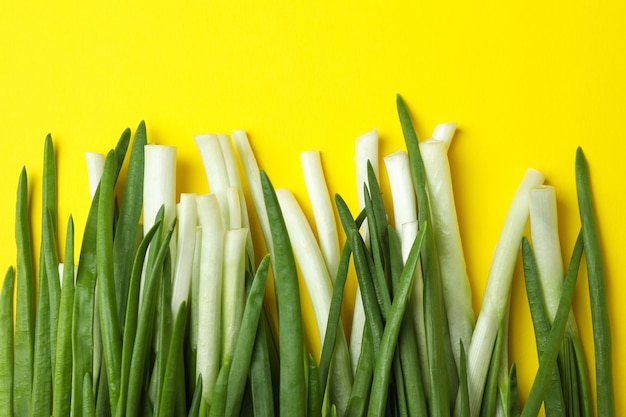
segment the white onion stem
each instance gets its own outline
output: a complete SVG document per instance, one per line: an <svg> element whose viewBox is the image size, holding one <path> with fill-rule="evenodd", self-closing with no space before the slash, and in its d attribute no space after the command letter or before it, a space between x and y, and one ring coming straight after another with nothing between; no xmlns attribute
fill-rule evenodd
<svg viewBox="0 0 626 417"><path fill-rule="evenodd" d="M429 196L433 232L439 260L444 301L453 353L457 368L460 369L460 349L459 340L463 341L463 346L469 346L475 323L475 317L472 304L472 298L458 223L447 152L444 142L440 140L431 139L420 143L420 150L426 174Z"/></svg>
<svg viewBox="0 0 626 417"><path fill-rule="evenodd" d="M222 297L222 354L223 364L231 362L244 311L245 289L245 269L246 265L245 258L248 229L244 228L227 230L224 239L224 255L223 274Z"/></svg>
<svg viewBox="0 0 626 417"><path fill-rule="evenodd" d="M202 242L199 285L197 350L196 371L197 376L202 375L203 385L203 397L210 405L220 367L221 353L221 306L222 284L224 241L224 229L218 201L214 193L197 197L198 216L199 222L202 227Z"/></svg>
<svg viewBox="0 0 626 417"><path fill-rule="evenodd" d="M248 186L261 228L265 242L266 247L273 257L273 247L271 233L261 184L259 167L249 142L246 132L242 130L234 130L232 135L236 150L245 174Z"/></svg>
<svg viewBox="0 0 626 417"><path fill-rule="evenodd" d="M529 213L528 190L543 183L544 175L540 172L532 169L528 169L513 198L497 243L494 252L481 307L468 351L467 369L468 385L470 404L470 416L475 417L479 414L486 377L497 333L500 326L505 317L506 311L508 305L514 271L524 230L528 220ZM460 397L457 396L455 416L460 412Z"/></svg>
<svg viewBox="0 0 626 417"><path fill-rule="evenodd" d="M434 139L444 141L446 149L448 149L450 145L456 129L457 124L453 122L449 122L447 123L443 123L436 125L433 131L432 138Z"/></svg>
<svg viewBox="0 0 626 417"><path fill-rule="evenodd" d="M384 157L385 166L387 170L391 191L393 207L395 229L402 242L403 224L417 221L417 207L415 193L412 180L408 156L407 151L399 150Z"/></svg>
<svg viewBox="0 0 626 417"><path fill-rule="evenodd" d="M180 201L177 206L178 220L178 252L174 272L172 302L172 314L175 318L183 301L188 301L190 292L194 249L196 245L197 209L196 201L197 195L183 192L180 196Z"/></svg>
<svg viewBox="0 0 626 417"><path fill-rule="evenodd" d="M305 182L314 217L321 250L332 282L335 280L339 264L340 252L338 235L334 212L324 174L319 151L313 150L301 153L301 163Z"/></svg>
<svg viewBox="0 0 626 417"><path fill-rule="evenodd" d="M369 160L377 179L378 177L378 132L376 128L357 137L356 142L356 155L355 159L356 169L356 181L359 210L365 209L364 185L368 185L367 164ZM353 372L355 372L361 350L364 326L365 324L365 313L361 295L360 289L357 285L352 323L350 342L350 351L352 362ZM362 233L367 246L369 244L367 219L362 224Z"/></svg>

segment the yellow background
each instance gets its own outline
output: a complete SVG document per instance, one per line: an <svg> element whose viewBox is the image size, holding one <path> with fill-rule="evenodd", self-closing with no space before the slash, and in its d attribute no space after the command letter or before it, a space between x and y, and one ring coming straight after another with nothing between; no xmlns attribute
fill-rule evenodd
<svg viewBox="0 0 626 417"><path fill-rule="evenodd" d="M125 127L134 128L145 118L151 143L178 145L178 191L203 193L208 189L192 134L247 129L260 165L265 168L277 187L289 187L308 208L299 163L299 151L320 148L332 193L340 192L355 210L354 138L377 126L381 139L381 157L403 145L395 108L395 93L401 93L411 109L420 137L427 137L437 122L456 121L460 126L449 154L467 263L478 311L492 252L512 195L527 166L542 170L557 190L564 257L568 258L579 226L574 184L575 146L582 146L589 161L605 256L612 327L618 415L626 413L626 365L618 358L626 346L626 331L620 320L625 313L623 272L626 268L623 240L626 231L625 172L626 143L623 138L626 89L626 6L618 1L499 2L411 1L397 2L349 1L282 1L80 2L66 1L26 3L11 0L0 3L0 185L3 197L0 201L0 266L15 263L13 232L15 192L19 170L26 164L30 177L34 219L40 219L39 198L43 138L51 132L58 152L61 231L72 212L80 232L85 220L89 196L83 152L109 150ZM517 361L521 394L525 399L536 368L535 349L522 281L516 278L512 295L511 360ZM593 364L586 280L580 279L575 304L589 359ZM389 190L381 160L383 188Z"/></svg>

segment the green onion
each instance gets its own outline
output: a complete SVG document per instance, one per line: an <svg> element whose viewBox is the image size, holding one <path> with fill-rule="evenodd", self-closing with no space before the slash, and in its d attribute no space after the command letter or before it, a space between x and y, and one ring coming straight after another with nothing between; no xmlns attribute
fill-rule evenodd
<svg viewBox="0 0 626 417"><path fill-rule="evenodd" d="M423 279L420 260L418 258L418 266L415 271L415 275L409 307L413 325L420 368L420 372L426 398L428 398L430 393L430 379L428 369L428 356L426 342L426 334L424 316L423 283ZM418 234L419 225L417 219L415 221L404 223L402 235L401 246L403 262L406 262L414 241Z"/></svg>
<svg viewBox="0 0 626 417"><path fill-rule="evenodd" d="M320 342L323 346L326 332L333 291L333 285L322 253L304 213L292 193L286 189L277 189L276 194L287 230L293 251L306 285L313 308ZM331 400L336 404L339 413L343 414L347 405L352 383L352 373L347 342L341 325L336 334L336 338L333 363L331 369Z"/></svg>
<svg viewBox="0 0 626 417"><path fill-rule="evenodd" d="M52 378L50 342L50 302L48 294L49 288L48 283L49 277L45 273L39 283L37 310L37 319L35 343L34 364L32 387L36 387L32 391L31 403L29 406L30 410L26 415L37 417L49 417L52 412L51 406L52 402ZM17 414L17 405L15 405L14 410ZM16 374L19 369L15 369Z"/></svg>
<svg viewBox="0 0 626 417"><path fill-rule="evenodd" d="M228 380L228 391L226 403L226 408L228 416L233 416L237 415L243 398L246 380L249 372L254 348L254 339L256 336L263 303L263 296L268 273L270 258L267 254L261 262L253 280L251 286L245 305L240 331L240 335L237 339L233 355L231 368Z"/></svg>
<svg viewBox="0 0 626 417"><path fill-rule="evenodd" d="M89 372L93 374L92 386L97 390L100 369L102 364L102 345L100 325L98 296L96 289L96 241L97 217L99 194L99 185L103 173L105 161L105 155L100 153L86 153L87 168L88 172L91 203L89 217L94 210L92 225L88 223L85 227L85 235L80 257L85 259L85 261L80 260L77 272L77 291L75 291L75 297L85 310L91 313L93 324L89 326L78 326L85 329L84 337L88 330L93 333L87 338L79 341L75 340L74 345L81 347L74 349L76 356L81 357L81 350L85 353L84 359L79 361L82 366L89 366ZM82 302L82 298L87 296L87 292L93 295L92 305L88 306ZM93 271L88 282L82 277L86 277L85 271L89 270L93 261ZM75 401L74 412L78 411L80 407L80 401ZM91 238L89 234L93 234L92 248L88 243ZM89 259L90 252L93 247L93 259ZM74 390L76 395L80 387L76 385ZM77 370L77 375L82 374L82 370ZM130 137L130 131L125 129L124 133L128 132Z"/></svg>
<svg viewBox="0 0 626 417"><path fill-rule="evenodd" d="M98 216L97 255L98 297L100 312L100 326L102 333L103 351L113 415L120 395L120 369L122 353L122 345L121 334L116 303L116 294L113 267L113 195L114 191L116 156L113 150L107 156L100 188Z"/></svg>
<svg viewBox="0 0 626 417"><path fill-rule="evenodd" d="M354 265L357 274L357 278L362 297L366 319L366 324L371 332L370 336L373 347L374 356L377 357L383 330L383 319L378 302L368 259L368 256L364 241L359 232L356 223L352 217L344 200L337 194L336 202L340 218L353 254Z"/></svg>
<svg viewBox="0 0 626 417"><path fill-rule="evenodd" d="M201 156L209 185L210 192L217 197L221 209L222 221L226 229L229 229L230 221L227 197L226 192L230 185L228 171L223 157L218 135L214 134L203 134L193 136Z"/></svg>
<svg viewBox="0 0 626 417"><path fill-rule="evenodd" d="M192 273L191 282L190 308L189 350L190 350L193 368L193 376L194 382L198 378L196 370L196 356L198 339L199 313L199 295L201 268L202 234L202 227L197 225L195 232L195 245L193 253Z"/></svg>
<svg viewBox="0 0 626 417"><path fill-rule="evenodd" d="M239 199L240 208L239 215L241 218L241 227L250 229L250 224L248 210L242 187L238 164L235 156L235 152L229 136L225 134L218 134L218 139L220 146L221 153L223 158L228 176L230 187L236 189ZM247 252L250 259L250 263L254 265L254 261L255 257L253 243L251 234L249 233L247 243ZM235 212L232 210L231 215Z"/></svg>
<svg viewBox="0 0 626 417"><path fill-rule="evenodd" d="M273 251L272 236L267 211L265 204L263 190L259 173L259 168L245 131L241 130L234 130L232 135L236 150L242 167L245 173L249 190L261 229L267 250L271 253Z"/></svg>
<svg viewBox="0 0 626 417"><path fill-rule="evenodd" d="M406 223L417 221L417 208L414 189L412 184L408 154L404 151L396 151L384 157L384 161L388 174L389 182L392 196L395 227L396 232L402 241L403 225Z"/></svg>
<svg viewBox="0 0 626 417"><path fill-rule="evenodd" d="M469 346L475 323L475 318L472 303L471 290L464 257L453 194L450 170L446 149L443 141L435 140L428 140L420 143L420 150L426 173L429 201L431 210L432 226L439 261L446 313L454 357L458 369L460 365L460 354L458 340L462 340L464 346Z"/></svg>
<svg viewBox="0 0 626 417"><path fill-rule="evenodd" d="M355 155L357 196L359 210L363 210L365 207L364 185L368 184L367 162L370 161L377 177L378 173L378 133L376 129L365 133L356 138L356 157ZM359 359L365 323L365 315L360 285L356 290L349 347L352 360L353 372L354 374ZM367 221L362 225L364 238L366 242L368 241L367 234L368 227Z"/></svg>
<svg viewBox="0 0 626 417"><path fill-rule="evenodd" d="M44 280L43 275L48 276L45 280L49 286L48 292L50 307L49 322L50 330L50 352L51 366L53 370L55 369L56 355L56 345L60 297L61 290L60 285L58 256L56 249L56 239L54 230L52 226L53 222L52 215L47 209L43 218L42 231L42 259L44 262L40 269L40 280Z"/></svg>
<svg viewBox="0 0 626 417"><path fill-rule="evenodd" d="M150 347L151 335L154 329L156 304L157 304L158 283L166 256L170 249L169 243L174 231L176 222L173 222L160 245L152 267L147 271L144 290L138 321L137 333L132 354L127 403L125 416L132 417L137 416L140 410L143 382L145 378L147 354ZM159 217L163 216L164 207L159 212ZM159 235L161 231L157 230L155 237Z"/></svg>
<svg viewBox="0 0 626 417"><path fill-rule="evenodd" d="M368 416L378 416L382 414L386 404L391 366L399 332L401 327L403 317L408 301L414 276L414 272L427 229L427 224L424 224L414 243L406 263L399 280L399 287L396 293L388 315L388 319L382 337L380 346L380 355L377 356L369 405Z"/></svg>
<svg viewBox="0 0 626 417"><path fill-rule="evenodd" d="M404 314L398 340L398 345L394 364L396 368L394 371L396 380L401 380L405 391L407 414L411 416L426 415L427 411L426 395L424 389L419 355L412 314L408 311ZM399 282L405 262L402 252L402 243L392 227L388 225L388 230L390 246L390 253L392 285L392 290L395 295L399 286ZM418 276L415 272L420 265L418 260L413 275L413 287ZM413 295L412 288L407 309L411 306L410 299Z"/></svg>
<svg viewBox="0 0 626 417"><path fill-rule="evenodd" d="M276 292L280 346L280 361L279 412L282 417L301 415L306 415L306 382L304 374L304 345L298 279L296 267L291 245L282 214L274 189L265 172L261 170L260 174L272 237L273 253L272 261Z"/></svg>
<svg viewBox="0 0 626 417"><path fill-rule="evenodd" d="M180 196L180 201L177 206L178 220L178 240L176 262L173 279L172 312L174 318L177 314L181 304L189 299L192 277L192 269L194 258L194 252L196 245L197 212L196 195L188 193L182 193Z"/></svg>
<svg viewBox="0 0 626 417"><path fill-rule="evenodd" d="M330 278L334 282L336 276L339 263L340 252L337 227L331 202L321 162L319 151L308 151L300 153L301 163L308 196L312 207L320 246L328 271Z"/></svg>
<svg viewBox="0 0 626 417"><path fill-rule="evenodd" d="M544 179L544 175L535 170L528 169L514 196L495 248L481 308L468 351L468 383L471 415L475 417L479 413L481 400L489 364L498 330L505 317L506 308L507 310L514 269L521 241L528 217L528 190L542 183ZM459 402L457 398L457 409Z"/></svg>
<svg viewBox="0 0 626 417"><path fill-rule="evenodd" d="M129 276L132 270L133 258L137 243L137 237L140 232L140 218L142 213L144 174L144 148L147 142L145 122L141 121L135 133L131 150L118 219L116 223L115 234L113 245L114 272L116 291L116 301L118 309L118 315L121 327L123 327L126 311L126 303L128 294Z"/></svg>
<svg viewBox="0 0 626 417"><path fill-rule="evenodd" d="M442 291L441 276L434 233L431 231L426 234L421 256L424 284L424 315L429 367L431 413L436 416L449 415L450 401L457 391L458 380L457 373L451 351L452 347L448 334ZM431 214L428 198L426 175L418 141L410 116L402 98L398 95L396 100L399 117L409 157L414 187L418 203L418 214L420 223L427 222L432 225Z"/></svg>
<svg viewBox="0 0 626 417"><path fill-rule="evenodd" d="M149 396L150 400L154 405L154 411L155 415L160 415L161 411L162 401L161 397L167 389L164 387L167 364L173 329L174 316L171 309L172 301L171 258L169 254L166 254L163 265L160 279L157 309L157 318L158 322L153 343L156 343L155 349L156 357L149 387ZM179 389L180 383L176 383L172 386Z"/></svg>
<svg viewBox="0 0 626 417"><path fill-rule="evenodd" d="M322 385L322 392L326 391L327 381L332 357L333 359L338 332L340 328L341 310L345 285L347 279L351 253L350 245L344 245L340 260L336 279L335 279L331 303L328 315L328 320L320 357L319 371L320 375L320 381ZM365 213L363 210L355 222L359 228L365 217ZM356 368L355 364L352 368Z"/></svg>
<svg viewBox="0 0 626 417"><path fill-rule="evenodd" d="M582 233L580 233L575 246L570 262L563 287L561 299L550 334L540 361L538 370L529 395L521 414L522 417L536 416L540 408L550 384L552 371L562 344L562 340L564 335L569 311L573 297L578 273L579 266L583 250L583 240Z"/></svg>
<svg viewBox="0 0 626 417"><path fill-rule="evenodd" d="M275 416L275 403L279 403L278 393L275 387L279 386L278 377L279 371L276 370L278 361L274 338L267 317L262 310L261 317L255 338L253 352L250 367L250 378L251 392L253 400L254 415L258 416L271 417Z"/></svg>
<svg viewBox="0 0 626 417"><path fill-rule="evenodd" d="M542 301L542 297L538 265L532 251L528 239L524 237L522 243L522 255L527 295L528 299L535 332L535 337L539 359L541 359L548 339L551 327L546 307ZM546 416L551 417L561 416L566 415L566 406L563 399L563 394L561 380L558 367L554 367L552 371L552 380L547 394L544 400ZM564 379L564 383L567 385L568 379ZM559 294L562 288L562 284L559 290Z"/></svg>
<svg viewBox="0 0 626 417"><path fill-rule="evenodd" d="M538 276L549 323L553 322L561 295L563 282L563 265L558 230L558 223L556 194L553 186L541 186L529 190L531 232ZM563 350L559 357L559 362L568 415L581 412L586 416L591 416L592 411L590 387L586 362L573 311L569 312ZM561 410L557 408L553 415L560 415ZM549 399L556 396L548 394Z"/></svg>
<svg viewBox="0 0 626 417"><path fill-rule="evenodd" d="M158 145L149 145L144 145L144 173L143 200L144 204L143 209L143 231L145 235L152 226L156 215L162 205L165 208L164 215L164 224L168 225L172 223L176 216L176 148L172 146ZM170 241L170 252L174 263L177 251L176 236Z"/></svg>
<svg viewBox="0 0 626 417"><path fill-rule="evenodd" d="M57 227L57 189L56 168L53 143L49 133L45 140L43 166L42 195L42 224L39 277L41 281L43 274L48 274L50 279L48 279L50 303L50 345L51 366L54 373L56 357L56 347L60 293L60 282L58 270Z"/></svg>
<svg viewBox="0 0 626 417"><path fill-rule="evenodd" d="M13 416L13 386L14 370L13 357L14 329L13 325L14 315L14 303L13 299L15 282L15 273L13 267L9 267L4 278L0 295L0 404L4 404L6 415Z"/></svg>
<svg viewBox="0 0 626 417"><path fill-rule="evenodd" d="M129 287L127 304L127 310L125 316L121 370L121 393L117 408L117 415L122 416L126 409L126 405L128 394L128 389L133 351L137 330L137 324L139 313L138 309L141 278L144 262L149 245L152 241L156 233L160 233L162 228L161 221L157 221L142 240L136 252L133 267L129 281Z"/></svg>
<svg viewBox="0 0 626 417"><path fill-rule="evenodd" d="M224 227L217 197L213 194L199 196L197 200L199 225L202 226L202 244L199 290L198 331L196 369L197 376L202 376L203 382L203 399L210 404L213 392L220 368L221 348L221 306L224 242Z"/></svg>
<svg viewBox="0 0 626 417"><path fill-rule="evenodd" d="M457 126L457 124L453 122L449 122L447 123L441 123L435 126L432 135L432 139L443 141L447 150L450 145L455 131Z"/></svg>
<svg viewBox="0 0 626 417"><path fill-rule="evenodd" d="M178 311L173 328L169 350L167 357L167 366L165 370L164 380L162 386L163 393L160 396L160 403L158 417L169 417L174 415L174 408L175 402L174 398L178 389L180 381L176 378L180 365L179 361L183 351L183 346L185 326L187 313L186 308L186 301L183 301Z"/></svg>
<svg viewBox="0 0 626 417"><path fill-rule="evenodd" d="M356 369L352 390L345 416L350 417L362 416L366 413L373 376L375 359L371 337L371 328L368 324L363 330L363 341L358 363Z"/></svg>
<svg viewBox="0 0 626 417"><path fill-rule="evenodd" d="M57 353L56 366L54 373L53 404L53 416L69 416L70 412L72 383L72 348L71 344L72 340L71 336L73 316L74 288L74 226L72 217L70 216L67 228L65 254L63 272L63 283L61 291L61 295L58 319Z"/></svg>
<svg viewBox="0 0 626 417"><path fill-rule="evenodd" d="M611 335L606 288L606 282L599 236L591 191L590 179L587 162L582 149L578 147L576 155L576 181L578 201L585 250L591 307L594 339L594 349L596 369L597 415L610 417L615 415L615 402L614 398Z"/></svg>
<svg viewBox="0 0 626 417"><path fill-rule="evenodd" d="M222 319L221 330L222 334L221 338L222 342L222 364L229 363L232 359L244 312L244 305L242 301L245 299L245 255L248 229L232 229L225 232L224 239L223 281L222 288Z"/></svg>
<svg viewBox="0 0 626 417"><path fill-rule="evenodd" d="M81 402L83 395L81 383L75 383L82 380L88 374L92 376L92 386L94 390L98 389L98 382L101 365L99 319L96 306L97 234L97 226L99 206L99 190L96 190L88 215L84 231L76 277L73 315L84 317L84 319L73 321L72 339L73 371L73 379L74 383L72 408L73 416L79 416L83 408ZM116 179L118 175L124 160L130 138L130 130L126 128L121 135L114 150L116 155Z"/></svg>
<svg viewBox="0 0 626 417"><path fill-rule="evenodd" d="M28 184L26 171L24 167L21 172L18 184L15 228L15 234L17 249L17 269L16 312L14 362L14 394L13 401L15 416L29 416L33 378L34 345L35 341L35 279L33 271L33 259L31 243L30 227L28 217Z"/></svg>

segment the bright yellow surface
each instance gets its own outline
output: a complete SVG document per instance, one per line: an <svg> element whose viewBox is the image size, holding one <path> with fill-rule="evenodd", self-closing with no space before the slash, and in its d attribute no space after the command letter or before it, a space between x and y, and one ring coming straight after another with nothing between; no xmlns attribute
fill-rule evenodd
<svg viewBox="0 0 626 417"><path fill-rule="evenodd" d="M0 266L14 263L13 223L15 192L20 167L25 164L30 175L33 215L38 222L43 137L51 131L58 153L61 228L71 212L80 231L84 223L89 199L83 151L108 151L125 127L134 128L145 118L150 142L178 145L178 191L207 192L206 179L191 135L202 132L228 132L236 128L247 129L260 165L266 169L276 186L291 188L303 204L308 204L299 165L299 151L320 148L332 193L340 192L355 210L354 138L377 126L381 137L381 157L403 145L395 108L395 93L401 93L412 110L420 137L427 137L437 122L457 121L460 129L449 152L461 229L474 293L474 305L478 311L492 252L513 192L528 165L543 171L557 190L564 256L568 258L579 226L574 184L575 147L581 145L588 157L605 253L613 340L618 415L626 414L626 365L617 358L626 346L626 330L619 320L626 313L623 242L626 206L624 122L626 118L626 6L620 1L574 2L485 2L419 1L415 2L327 1L310 2L192 1L177 2L44 2L36 6L7 0L0 5L0 141L2 199L0 205ZM510 359L517 361L522 395L525 399L537 361L522 281L517 277L514 285ZM593 363L586 281L580 280L575 304L589 359ZM382 185L388 190L384 169L381 161Z"/></svg>

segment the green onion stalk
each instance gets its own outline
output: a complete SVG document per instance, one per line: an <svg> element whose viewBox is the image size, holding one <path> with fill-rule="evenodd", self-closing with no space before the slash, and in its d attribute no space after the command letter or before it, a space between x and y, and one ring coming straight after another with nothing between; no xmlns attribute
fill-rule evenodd
<svg viewBox="0 0 626 417"><path fill-rule="evenodd" d="M94 312L93 323L93 340L92 371L93 378L92 385L96 386L100 372L102 361L102 346L101 339L100 322L98 314L99 308L99 304L97 294L94 294L94 304L93 308ZM98 189L104 168L105 155L97 152L85 152L90 198L92 203Z"/></svg>
<svg viewBox="0 0 626 417"><path fill-rule="evenodd" d="M164 215L163 224L170 226L176 217L176 147L172 146L148 144L144 146L145 154L143 199L143 225L144 237L153 225L158 211L164 205ZM170 242L170 253L173 264L176 262L177 247L175 236ZM142 295L145 279L145 273L142 282Z"/></svg>
<svg viewBox="0 0 626 417"><path fill-rule="evenodd" d="M420 143L420 151L424 165L429 194L428 194L431 212L432 226L439 262L444 301L452 349L457 368L460 369L460 339L464 346L469 346L475 323L469 280L467 273L456 212L450 170L445 142L431 139Z"/></svg>
<svg viewBox="0 0 626 417"><path fill-rule="evenodd" d="M196 194L186 193L180 194L180 201L177 205L178 231L178 253L176 257L176 264L174 269L173 278L172 311L172 317L176 317L179 309L182 303L189 300L192 277L192 269L196 244L197 214Z"/></svg>
<svg viewBox="0 0 626 417"><path fill-rule="evenodd" d="M235 346L244 313L245 287L246 252L246 245L248 234L248 228L240 228L225 231L224 242L223 277L222 292L222 319L221 330L222 334L221 338L222 342L222 366L230 363L234 354Z"/></svg>
<svg viewBox="0 0 626 417"><path fill-rule="evenodd" d="M223 158L227 173L230 187L235 189L238 195L238 201L240 205L240 209L238 214L241 219L240 225L231 225L232 228L246 228L250 230L250 226L248 210L242 186L242 183L235 151L231 140L229 136L225 134L218 134L218 139L220 146L221 153ZM255 256L252 238L252 234L249 232L246 244L247 253L251 264L255 266ZM235 209L231 209L231 216L235 214Z"/></svg>
<svg viewBox="0 0 626 417"><path fill-rule="evenodd" d="M228 229L230 225L228 205L227 189L229 188L229 177L219 140L217 134L199 134L194 136L195 141L201 156L209 185L210 192L217 197L221 209L222 221L225 228Z"/></svg>
<svg viewBox="0 0 626 417"><path fill-rule="evenodd" d="M488 370L497 334L506 314L517 256L529 213L528 198L528 190L543 183L545 177L541 172L528 168L513 198L493 254L491 265L483 300L467 355L468 363L467 373L470 404L470 416L476 417L480 414L481 402ZM457 417L460 410L460 399L457 395L455 414Z"/></svg>
<svg viewBox="0 0 626 417"><path fill-rule="evenodd" d="M392 198L394 218L395 230L402 241L403 227L404 224L417 221L417 206L411 176L409 161L407 152L403 150L399 150L387 155L383 158L388 175Z"/></svg>
<svg viewBox="0 0 626 417"><path fill-rule="evenodd" d="M254 208L260 225L267 250L271 255L273 250L271 231L264 199L258 165L249 141L246 132L242 130L234 130L232 136L235 148L241 165L244 171Z"/></svg>
<svg viewBox="0 0 626 417"><path fill-rule="evenodd" d="M553 186L545 185L531 189L529 193L531 234L543 302L549 323L553 323L555 318L562 292L564 272L560 241L559 237L556 193ZM592 415L590 386L587 367L581 341L573 311L570 310L567 320L563 350L559 355L558 367L563 393L567 399L565 403L567 414L588 416Z"/></svg>
<svg viewBox="0 0 626 417"><path fill-rule="evenodd" d="M611 328L606 290L606 278L599 232L597 225L596 214L593 202L590 176L587 161L581 147L577 148L575 169L577 193L586 261L594 341L594 345L597 403L597 415L611 417L615 415L615 399L613 377L613 366Z"/></svg>
<svg viewBox="0 0 626 417"><path fill-rule="evenodd" d="M292 193L288 189L276 189L276 195L278 199L294 254L298 263L312 303L316 321L320 344L323 345L326 333L329 313L333 291L333 286L323 256L304 213ZM339 325L335 345L334 356L331 367L330 381L331 399L336 406L340 416L344 414L347 404L352 384L352 375L348 347L342 327Z"/></svg>
<svg viewBox="0 0 626 417"><path fill-rule="evenodd" d="M340 251L337 227L330 197L321 163L320 152L315 150L304 152L301 153L301 163L308 196L313 212L319 243L330 278L334 283L339 266Z"/></svg>
<svg viewBox="0 0 626 417"><path fill-rule="evenodd" d="M210 405L221 364L221 331L216 330L221 328L221 309L224 242L224 228L218 200L214 194L208 194L197 197L198 217L199 223L202 228L200 276L199 280L198 319L196 369L197 377L202 376L203 384L203 399Z"/></svg>
<svg viewBox="0 0 626 417"><path fill-rule="evenodd" d="M442 123L436 125L433 131L432 135L432 139L439 140L444 142L446 149L449 149L453 137L456 130L457 124L453 122L448 122Z"/></svg>
<svg viewBox="0 0 626 417"><path fill-rule="evenodd" d="M424 283L421 269L421 265L418 259L418 266L415 270L415 276L409 306L413 324L417 347L423 386L427 398L430 391L430 379L428 373L428 359L426 341L426 334L424 316ZM404 223L402 229L402 234L401 247L403 262L407 261L413 243L418 235L419 229L418 220Z"/></svg>
<svg viewBox="0 0 626 417"><path fill-rule="evenodd" d="M356 170L356 185L359 211L365 209L365 203L364 188L368 183L367 165L369 161L376 176L378 176L378 131L375 129L357 136L356 143L356 154L355 158ZM363 331L365 324L365 313L362 299L360 286L358 286L356 291L349 346L353 370L353 374L356 370L361 351L363 336ZM362 225L362 232L365 242L369 242L367 220Z"/></svg>

